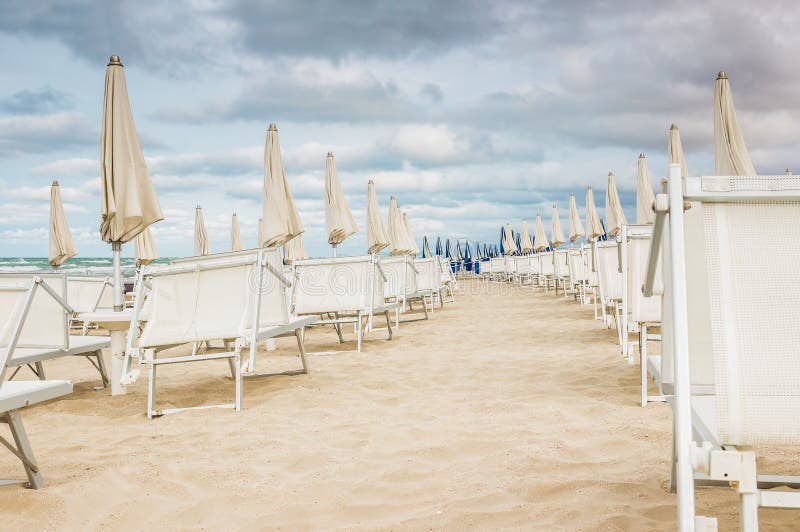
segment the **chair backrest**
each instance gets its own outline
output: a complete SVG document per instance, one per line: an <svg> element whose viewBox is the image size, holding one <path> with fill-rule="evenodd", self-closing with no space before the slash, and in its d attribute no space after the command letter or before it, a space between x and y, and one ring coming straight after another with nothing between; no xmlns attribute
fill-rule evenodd
<svg viewBox="0 0 800 532"><path fill-rule="evenodd" d="M555 271L554 260L553 252L538 252L539 264L539 271L540 275L555 275Z"/></svg>
<svg viewBox="0 0 800 532"><path fill-rule="evenodd" d="M428 258L414 258L414 266L418 269L417 282L417 288L420 290L429 290L438 291L442 285L442 280L437 259L433 257Z"/></svg>
<svg viewBox="0 0 800 532"><path fill-rule="evenodd" d="M66 275L62 273L0 273L0 284L16 286L33 286L36 279L41 279L40 285L32 289L32 301L18 340L16 348L65 349L69 347L68 325L71 314L71 309L65 306L45 289L44 284L59 298L66 304L67 287L66 282ZM0 310L0 315L8 315L9 309ZM8 300L5 304L12 304Z"/></svg>
<svg viewBox="0 0 800 532"><path fill-rule="evenodd" d="M26 285L12 283L0 284L0 388L2 388L8 361L13 355L17 333L24 325L24 317L25 304L33 295L33 280Z"/></svg>
<svg viewBox="0 0 800 532"><path fill-rule="evenodd" d="M626 262L624 270L625 284L625 306L631 321L635 323L655 323L661 321L661 296L655 294L650 297L645 297L642 292L652 236L653 225L628 225L623 228L623 235L622 239L625 249L625 258ZM656 284L662 286L661 268L656 271Z"/></svg>
<svg viewBox="0 0 800 532"><path fill-rule="evenodd" d="M568 266L570 281L573 285L579 283L585 282L587 279L584 258L582 250L578 248L571 248L568 252Z"/></svg>
<svg viewBox="0 0 800 532"><path fill-rule="evenodd" d="M596 264L601 294L604 299L621 300L623 295L623 288L622 275L620 271L618 243L615 240L599 242L596 245Z"/></svg>
<svg viewBox="0 0 800 532"><path fill-rule="evenodd" d="M256 308L260 306L258 326L263 327L288 323L287 294L285 285L277 275L282 275L280 254L276 248L266 248L255 253L229 257L222 261L205 261L177 263L143 275L150 288L147 303L149 310L148 320L138 341L138 347L152 347L223 338L232 339L252 334Z"/></svg>
<svg viewBox="0 0 800 532"><path fill-rule="evenodd" d="M67 301L73 309L75 313L94 312L98 310L109 310L113 309L113 289L110 278L106 276L69 276L67 279Z"/></svg>
<svg viewBox="0 0 800 532"><path fill-rule="evenodd" d="M386 277L386 281L384 289L385 293L385 297L400 297L417 292L418 276L414 266L414 258L408 255L395 256L385 257L380 260L380 265L383 272Z"/></svg>
<svg viewBox="0 0 800 532"><path fill-rule="evenodd" d="M531 262L531 256L527 255L522 256L518 256L513 259L515 263L516 271L517 275L529 275L532 273Z"/></svg>
<svg viewBox="0 0 800 532"><path fill-rule="evenodd" d="M676 292L685 290L689 333L689 366L694 365L701 357L713 358L717 412L717 428L721 443L737 445L800 445L800 336L797 331L800 314L800 285L795 280L800 253L800 184L796 176L758 176L754 177L705 177L684 179L685 199L693 203L689 211L683 213L686 271L686 285L671 287ZM695 318L707 318L710 327L704 330L691 324ZM707 283L704 290L697 289L696 276Z"/></svg>
<svg viewBox="0 0 800 532"><path fill-rule="evenodd" d="M171 259L171 263L175 265L191 263L192 264L205 264L228 263L232 260L244 257L255 257L259 252L261 248L254 248L233 252L227 252L204 255L184 257L175 258ZM267 249L271 248L263 248Z"/></svg>
<svg viewBox="0 0 800 532"><path fill-rule="evenodd" d="M293 309L296 314L319 314L331 312L355 312L360 311L371 312L372 307L384 304L384 279L377 267L381 262L380 255L365 255L365 256L313 259L294 261L295 283L293 291Z"/></svg>
<svg viewBox="0 0 800 532"><path fill-rule="evenodd" d="M567 277L569 274L569 253L568 249L561 249L553 251L553 255L554 271L556 276L563 278Z"/></svg>

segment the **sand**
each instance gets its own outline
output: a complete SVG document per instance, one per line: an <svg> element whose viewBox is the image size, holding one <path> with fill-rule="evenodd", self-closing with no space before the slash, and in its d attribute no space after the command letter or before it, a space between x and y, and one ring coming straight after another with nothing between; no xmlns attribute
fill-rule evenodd
<svg viewBox="0 0 800 532"><path fill-rule="evenodd" d="M329 356L309 356L310 374L245 381L243 411L217 410L190 411L149 421L144 416L147 378L140 379L125 396L111 397L109 391L91 389L99 383L95 371L82 359L53 361L47 368L50 378L72 378L76 391L64 399L26 409L22 413L47 485L39 492L9 485L0 489L0 525L4 530L380 529L674 530L677 499L666 489L670 459L671 411L665 403L639 407L638 366L628 366L618 354L614 333L593 319L593 310L561 297L494 284L463 281L456 302L436 311L431 320L404 324L391 343L375 332L362 353L346 352ZM165 368L160 406L183 406L232 398L232 385L224 361ZM721 530L738 528L736 495L732 489L698 489L698 513L719 516ZM799 523L797 511L761 510L762 529L778 531ZM331 329L314 329L306 336L309 351L327 351L340 348ZM19 478L25 474L10 454L0 451L0 478ZM280 367L296 365L291 339L280 339L277 359ZM787 463L771 464L773 474L798 463L795 453ZM355 349L352 341L341 348Z"/></svg>

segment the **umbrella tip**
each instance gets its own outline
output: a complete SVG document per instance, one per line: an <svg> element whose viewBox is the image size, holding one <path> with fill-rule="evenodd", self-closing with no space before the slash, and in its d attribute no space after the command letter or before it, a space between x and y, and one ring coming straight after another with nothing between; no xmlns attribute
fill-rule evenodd
<svg viewBox="0 0 800 532"><path fill-rule="evenodd" d="M334 157L334 155L332 151L330 151L327 153L327 157L332 157L330 158Z"/></svg>
<svg viewBox="0 0 800 532"><path fill-rule="evenodd" d="M368 182L368 184L374 184L374 183L373 179L369 179Z"/></svg>
<svg viewBox="0 0 800 532"><path fill-rule="evenodd" d="M277 131L277 127L275 123L273 122L272 122L269 124L268 131Z"/></svg>
<svg viewBox="0 0 800 532"><path fill-rule="evenodd" d="M640 152L639 158L641 159L645 158L645 154L642 152Z"/></svg>
<svg viewBox="0 0 800 532"><path fill-rule="evenodd" d="M110 56L109 62L107 66L123 66L118 55L115 54Z"/></svg>
<svg viewBox="0 0 800 532"><path fill-rule="evenodd" d="M723 79L727 79L727 75L725 71L719 71L718 75L717 76L717 80Z"/></svg>
<svg viewBox="0 0 800 532"><path fill-rule="evenodd" d="M608 172L608 177L613 177L614 175L615 174L611 171Z"/></svg>
<svg viewBox="0 0 800 532"><path fill-rule="evenodd" d="M52 186L59 186L59 184L57 180L55 180L52 182ZM788 168L787 171L788 173Z"/></svg>
<svg viewBox="0 0 800 532"><path fill-rule="evenodd" d="M788 168L786 168L786 175L792 175L792 173L790 169ZM57 181L55 184L57 185Z"/></svg>
<svg viewBox="0 0 800 532"><path fill-rule="evenodd" d="M672 123L670 129L671 130L677 130L678 128L677 124L676 123Z"/></svg>

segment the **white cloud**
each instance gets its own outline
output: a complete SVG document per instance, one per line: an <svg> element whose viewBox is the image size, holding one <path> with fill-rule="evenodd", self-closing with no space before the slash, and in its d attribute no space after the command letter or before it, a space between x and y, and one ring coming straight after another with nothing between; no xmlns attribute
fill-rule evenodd
<svg viewBox="0 0 800 532"><path fill-rule="evenodd" d="M398 128L392 143L392 147L399 156L424 162L438 162L453 161L465 156L470 148L469 142L458 136L445 124L434 125L428 124L409 124Z"/></svg>

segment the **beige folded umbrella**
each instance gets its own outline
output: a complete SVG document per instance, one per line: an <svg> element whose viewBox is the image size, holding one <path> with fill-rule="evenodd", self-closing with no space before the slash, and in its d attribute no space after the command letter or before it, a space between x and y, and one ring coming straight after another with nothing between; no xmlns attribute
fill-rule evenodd
<svg viewBox="0 0 800 532"><path fill-rule="evenodd" d="M284 256L285 262L290 263L296 260L304 260L309 258L304 248L301 235L299 235L284 244Z"/></svg>
<svg viewBox="0 0 800 532"><path fill-rule="evenodd" d="M263 232L259 247L282 245L303 232L304 229L289 189L282 161L277 128L273 122L268 129L265 147L264 167L263 208L262 206Z"/></svg>
<svg viewBox="0 0 800 532"><path fill-rule="evenodd" d="M390 245L390 238L381 218L379 206L374 184L373 180L369 180L367 190L367 216L366 225L368 253L377 253Z"/></svg>
<svg viewBox="0 0 800 532"><path fill-rule="evenodd" d="M419 247L416 242L416 240L410 226L407 213L403 212L402 217L405 233L408 243L407 247L409 250L409 254L413 255L417 255L419 252Z"/></svg>
<svg viewBox="0 0 800 532"><path fill-rule="evenodd" d="M148 265L159 258L151 233L150 226L136 236L134 240L134 248L137 267L144 265Z"/></svg>
<svg viewBox="0 0 800 532"><path fill-rule="evenodd" d="M585 234L583 226L581 222L574 194L570 194L569 226L569 231L570 235L569 238L570 242L574 242L579 238Z"/></svg>
<svg viewBox="0 0 800 532"><path fill-rule="evenodd" d="M69 259L77 254L63 208L60 195L60 189L57 181L53 181L51 188L50 203L49 255L49 264L55 268L61 265Z"/></svg>
<svg viewBox="0 0 800 532"><path fill-rule="evenodd" d="M232 217L231 226L231 251L233 252L240 251L244 249L241 236L238 220L237 214L233 213Z"/></svg>
<svg viewBox="0 0 800 532"><path fill-rule="evenodd" d="M536 227L534 237L534 242L533 242L535 251L540 252L545 250L549 245L545 232L542 221L541 216L537 213L536 223Z"/></svg>
<svg viewBox="0 0 800 532"><path fill-rule="evenodd" d="M533 249L533 244L529 232L526 220L522 220L520 242L521 247L520 251L522 254L526 254L530 253Z"/></svg>
<svg viewBox="0 0 800 532"><path fill-rule="evenodd" d="M510 224L507 223L503 230L503 246L505 254L510 255L515 254L518 250L513 236L513 232L511 228Z"/></svg>
<svg viewBox="0 0 800 532"><path fill-rule="evenodd" d="M128 242L150 225L164 218L149 176L138 139L129 101L123 68L118 56L112 55L106 69L102 131L101 136L101 216L100 233L103 240L112 244L114 281L114 311L123 310L122 277L120 256L122 243Z"/></svg>
<svg viewBox="0 0 800 532"><path fill-rule="evenodd" d="M714 148L715 174L725 176L752 176L757 175L750 157L737 120L731 93L729 81L725 72L719 72L715 85L714 94Z"/></svg>
<svg viewBox="0 0 800 532"><path fill-rule="evenodd" d="M604 229L597 211L593 193L593 188L590 186L587 187L586 204L586 234L587 240L592 241L600 237L604 234Z"/></svg>
<svg viewBox="0 0 800 532"><path fill-rule="evenodd" d="M688 171L682 148L678 126L673 123L670 128L668 136L668 164L680 164L682 177L688 176Z"/></svg>
<svg viewBox="0 0 800 532"><path fill-rule="evenodd" d="M358 230L352 214L348 207L337 171L335 159L332 152L328 152L326 159L325 190L326 194L325 213L326 226L328 233L328 243L332 245L334 257L338 245Z"/></svg>
<svg viewBox="0 0 800 532"><path fill-rule="evenodd" d="M621 233L622 226L628 223L623 212L616 187L614 172L609 172L608 177L606 193L605 218L606 231L609 237L615 237Z"/></svg>
<svg viewBox="0 0 800 532"><path fill-rule="evenodd" d="M203 219L201 206L200 208L199 204L196 208L196 212L194 228L194 256L209 255L209 245L207 233Z"/></svg>
<svg viewBox="0 0 800 532"><path fill-rule="evenodd" d="M407 245L407 240L405 236L405 230L400 211L395 197L391 195L388 217L388 232L390 243L390 255L394 256L408 254L412 252Z"/></svg>
<svg viewBox="0 0 800 532"><path fill-rule="evenodd" d="M653 209L653 205L655 201L655 197L650 178L645 155L641 153L638 160L637 167L637 224L652 224L655 220L655 213Z"/></svg>
<svg viewBox="0 0 800 532"><path fill-rule="evenodd" d="M565 242L565 239L558 214L557 206L553 203L552 212L552 231L551 246L553 249L557 248Z"/></svg>

